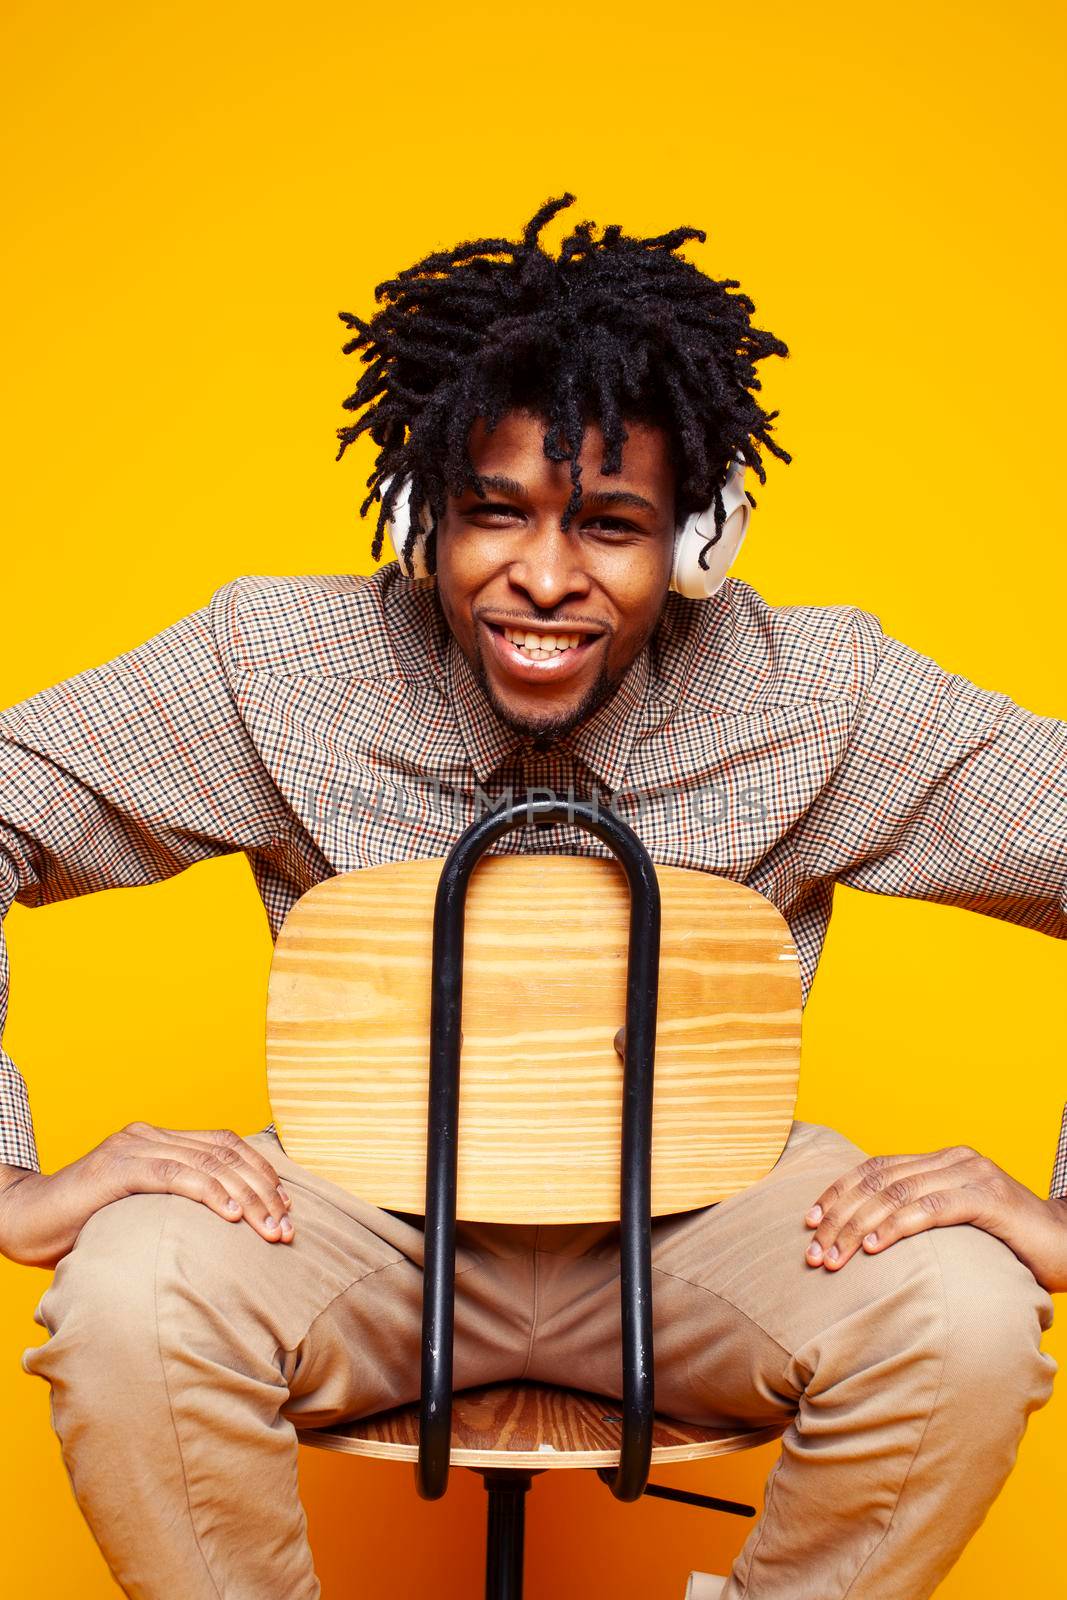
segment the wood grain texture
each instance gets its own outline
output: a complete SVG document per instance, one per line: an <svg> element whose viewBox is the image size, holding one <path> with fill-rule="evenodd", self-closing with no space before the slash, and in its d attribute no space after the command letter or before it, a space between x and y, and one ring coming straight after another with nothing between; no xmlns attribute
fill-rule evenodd
<svg viewBox="0 0 1067 1600"><path fill-rule="evenodd" d="M618 1463L621 1418L617 1402L594 1395L534 1383L496 1384L461 1392L454 1397L450 1459L453 1465L551 1469L608 1467ZM409 1405L362 1420L299 1432L300 1442L324 1449L382 1459L415 1461L418 1451L418 1405ZM653 1433L652 1464L699 1459L750 1448L777 1437L782 1430L773 1427L750 1431L717 1430L657 1417Z"/></svg>
<svg viewBox="0 0 1067 1600"><path fill-rule="evenodd" d="M467 1220L544 1223L609 1220L618 1215L622 1065L612 1043L624 1020L629 897L625 877L615 862L590 856L501 856L483 857L470 882L465 937L458 1215ZM310 889L290 911L276 943L269 983L266 1044L269 1098L280 1139L291 1158L382 1207L423 1212L433 902L442 862L432 858L337 875ZM801 1002L799 967L788 925L770 901L749 888L699 872L659 866L662 930L655 1074L653 1214L705 1206L744 1189L767 1172L780 1155L791 1126L799 1073Z"/></svg>

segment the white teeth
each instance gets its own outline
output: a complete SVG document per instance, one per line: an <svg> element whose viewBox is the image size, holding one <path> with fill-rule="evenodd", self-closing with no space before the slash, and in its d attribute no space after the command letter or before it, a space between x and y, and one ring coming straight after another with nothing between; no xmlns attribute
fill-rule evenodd
<svg viewBox="0 0 1067 1600"><path fill-rule="evenodd" d="M530 631L513 629L505 626L503 630L505 637L518 648L531 654L538 659L573 648L577 648L581 641L582 636L576 633L538 634Z"/></svg>

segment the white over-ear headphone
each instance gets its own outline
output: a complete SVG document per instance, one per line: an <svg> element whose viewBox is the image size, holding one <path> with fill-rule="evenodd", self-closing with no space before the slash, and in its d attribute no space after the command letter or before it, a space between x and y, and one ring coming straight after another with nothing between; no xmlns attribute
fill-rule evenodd
<svg viewBox="0 0 1067 1600"><path fill-rule="evenodd" d="M709 599L720 589L745 539L752 507L744 490L745 458L738 452L721 492L725 517L721 535L715 539L715 505L689 517L676 533L672 574L669 587L685 597L693 599ZM425 557L425 540L428 530L425 512L423 530L416 538L410 564L402 554L410 527L410 480L405 480L399 490L385 531L402 570L411 578L433 582ZM380 485L380 493L385 495L392 480L386 477Z"/></svg>
<svg viewBox="0 0 1067 1600"><path fill-rule="evenodd" d="M670 588L690 599L709 599L720 589L744 542L751 514L751 504L744 490L745 459L737 452L726 481L720 491L723 504L724 520L721 534L716 541L715 505L689 517L676 533L673 566ZM707 565L701 565L701 556Z"/></svg>

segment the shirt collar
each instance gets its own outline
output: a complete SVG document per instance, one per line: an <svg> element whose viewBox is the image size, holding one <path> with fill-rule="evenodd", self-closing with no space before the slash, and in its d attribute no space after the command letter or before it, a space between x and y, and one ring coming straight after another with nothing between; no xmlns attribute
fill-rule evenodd
<svg viewBox="0 0 1067 1600"><path fill-rule="evenodd" d="M643 731L652 680L650 652L647 644L628 668L612 697L563 741L582 764L612 792L617 791L623 782L636 740Z"/></svg>
<svg viewBox="0 0 1067 1600"><path fill-rule="evenodd" d="M449 629L445 654L444 689L445 698L454 713L463 744L478 781L483 783L503 760L523 743L523 736L497 716L467 659Z"/></svg>

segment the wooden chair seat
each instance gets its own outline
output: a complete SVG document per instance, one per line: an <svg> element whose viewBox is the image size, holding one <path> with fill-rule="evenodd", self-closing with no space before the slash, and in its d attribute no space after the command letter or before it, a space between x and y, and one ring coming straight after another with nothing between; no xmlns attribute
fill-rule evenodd
<svg viewBox="0 0 1067 1600"><path fill-rule="evenodd" d="M478 1387L454 1395L450 1462L464 1467L534 1469L611 1467L619 1464L620 1403L600 1396L527 1381ZM300 1442L319 1448L374 1458L413 1462L418 1456L419 1406L410 1404L363 1419L300 1432ZM777 1427L743 1431L715 1429L658 1416L654 1423L652 1463L680 1462L731 1453L770 1441L781 1433Z"/></svg>

